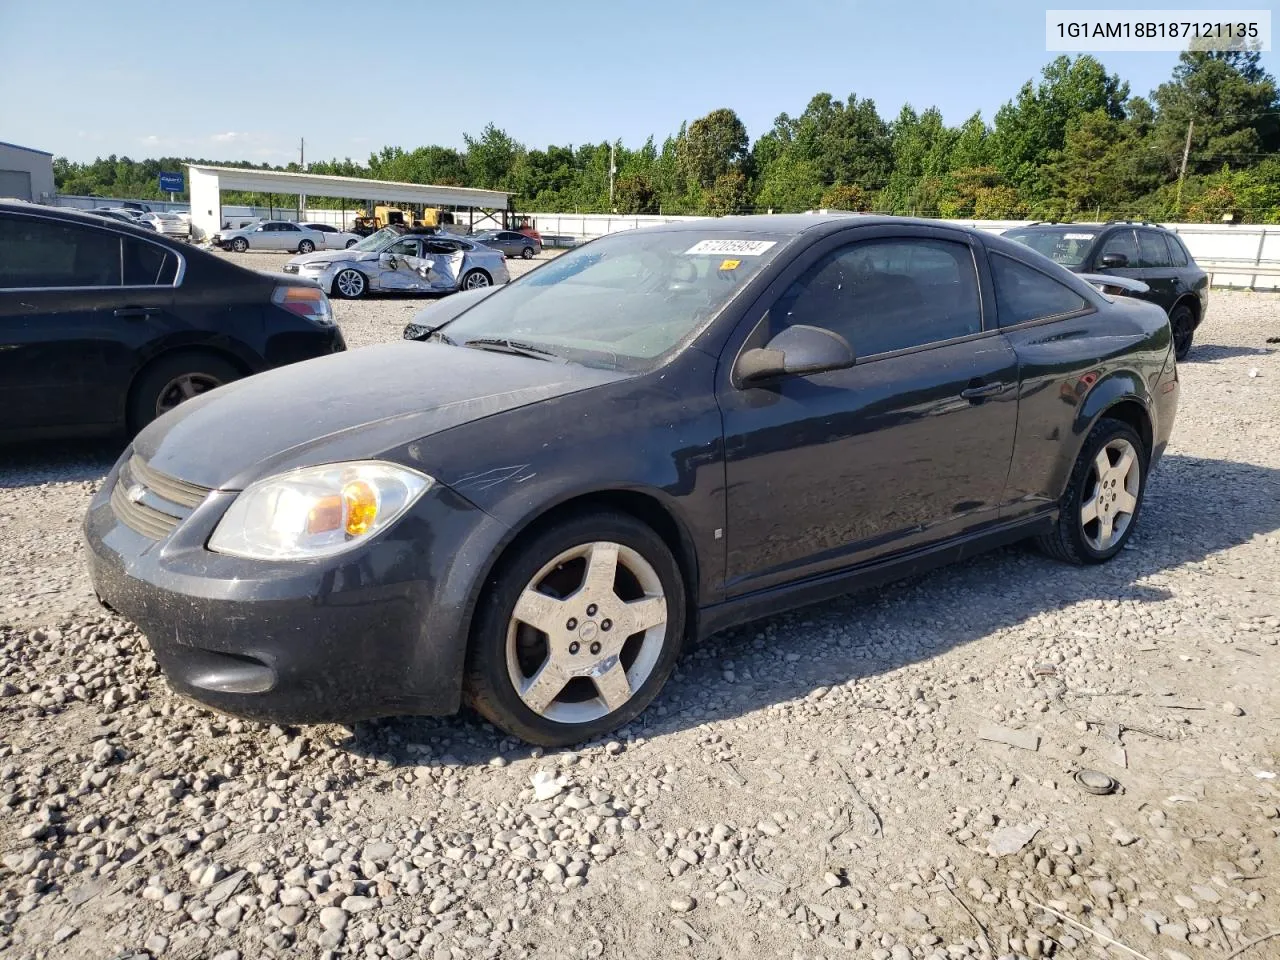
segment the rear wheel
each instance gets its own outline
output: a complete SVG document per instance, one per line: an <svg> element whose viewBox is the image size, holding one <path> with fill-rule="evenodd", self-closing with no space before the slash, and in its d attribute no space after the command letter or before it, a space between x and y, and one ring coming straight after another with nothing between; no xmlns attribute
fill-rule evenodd
<svg viewBox="0 0 1280 960"><path fill-rule="evenodd" d="M341 298L346 299L358 299L366 294L368 286L366 277L359 271L353 268L345 268L336 273L332 286L331 292Z"/></svg>
<svg viewBox="0 0 1280 960"><path fill-rule="evenodd" d="M187 351L163 356L142 371L133 384L128 403L128 427L131 434L135 434L156 418L186 401L241 377L242 371L228 360L216 354L202 351Z"/></svg>
<svg viewBox="0 0 1280 960"><path fill-rule="evenodd" d="M1174 342L1175 358L1179 361L1185 360L1191 351L1195 325L1194 314L1190 307L1185 304L1178 304L1169 315Z"/></svg>
<svg viewBox="0 0 1280 960"><path fill-rule="evenodd" d="M1107 561L1119 553L1132 534L1139 514L1145 490L1146 469L1149 455L1141 438L1128 423L1105 418L1097 423L1086 439L1072 473L1062 502L1055 532L1036 539L1042 550L1054 558L1077 564L1094 564Z"/></svg>
<svg viewBox="0 0 1280 960"><path fill-rule="evenodd" d="M521 254L522 258L527 260L532 259L534 255L534 249L530 246L526 246L522 249Z"/></svg>
<svg viewBox="0 0 1280 960"><path fill-rule="evenodd" d="M315 246L312 241L304 239L298 244L298 253L303 254L308 254L314 252Z"/></svg>
<svg viewBox="0 0 1280 960"><path fill-rule="evenodd" d="M345 244L345 248L348 249L352 247L359 242L358 240L353 238L348 240Z"/></svg>
<svg viewBox="0 0 1280 960"><path fill-rule="evenodd" d="M501 564L481 601L471 641L467 675L468 696L473 706L496 726L531 743L560 747L599 736L631 721L653 700L672 670L679 655L685 629L685 588L680 569L667 545L653 530L626 514L593 512L577 515L529 539Z"/></svg>
<svg viewBox="0 0 1280 960"><path fill-rule="evenodd" d="M474 269L466 273L463 277L460 285L462 289L469 290L488 287L492 285L492 280L489 274L483 270L479 269Z"/></svg>
<svg viewBox="0 0 1280 960"><path fill-rule="evenodd" d="M243 253L247 251L249 247L248 241L242 237L237 237L232 240L231 244L231 248L234 252Z"/></svg>

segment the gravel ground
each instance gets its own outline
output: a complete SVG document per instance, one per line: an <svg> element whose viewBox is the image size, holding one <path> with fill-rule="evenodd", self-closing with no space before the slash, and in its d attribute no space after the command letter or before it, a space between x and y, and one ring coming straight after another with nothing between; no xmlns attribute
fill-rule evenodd
<svg viewBox="0 0 1280 960"><path fill-rule="evenodd" d="M656 705L616 739L547 755L505 738L472 716L283 730L217 716L169 693L137 631L94 607L82 569L77 524L114 450L64 445L7 450L0 471L0 730L0 954L7 958L422 957L670 957L783 958L1144 957L1154 960L1280 957L1280 900L1280 418L1280 355L1264 341L1280 333L1280 297L1218 292L1192 360L1183 366L1183 409L1130 549L1105 568L1073 569L1013 547L929 576L725 632L691 651ZM352 347L396 337L418 301L379 300L335 305ZM1104 772L1120 783L1112 795L1091 795L1072 779L1081 768Z"/></svg>

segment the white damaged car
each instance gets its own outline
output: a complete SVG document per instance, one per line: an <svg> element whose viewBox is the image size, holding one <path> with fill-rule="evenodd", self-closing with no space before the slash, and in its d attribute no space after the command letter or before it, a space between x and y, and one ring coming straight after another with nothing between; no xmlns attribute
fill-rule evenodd
<svg viewBox="0 0 1280 960"><path fill-rule="evenodd" d="M438 293L477 289L507 283L510 279L503 253L460 237L388 227L380 230L347 249L322 251L294 257L284 267L285 272L313 280L334 297L356 299L371 293Z"/></svg>

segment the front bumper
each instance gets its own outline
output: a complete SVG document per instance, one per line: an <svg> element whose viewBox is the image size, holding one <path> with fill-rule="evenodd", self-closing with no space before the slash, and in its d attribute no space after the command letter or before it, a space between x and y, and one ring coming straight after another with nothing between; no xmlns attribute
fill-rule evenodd
<svg viewBox="0 0 1280 960"><path fill-rule="evenodd" d="M262 721L290 723L343 722L401 714L447 714L458 709L470 613L480 586L475 551L480 543L498 544L505 528L449 489L436 485L390 529L353 552L324 560L291 563L253 561L209 552L204 545L236 493L212 490L168 535L156 540L121 521L109 500L128 450L92 501L84 526L90 576L100 601L142 628L169 683L177 691L224 712Z"/></svg>

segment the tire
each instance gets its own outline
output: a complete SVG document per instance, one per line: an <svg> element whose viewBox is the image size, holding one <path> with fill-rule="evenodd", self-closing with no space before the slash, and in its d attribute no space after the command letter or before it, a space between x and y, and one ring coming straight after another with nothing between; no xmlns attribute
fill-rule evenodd
<svg viewBox="0 0 1280 960"><path fill-rule="evenodd" d="M531 246L527 246L522 249L521 254L522 259L528 260L533 258L535 254L533 249Z"/></svg>
<svg viewBox="0 0 1280 960"><path fill-rule="evenodd" d="M485 288L492 285L492 278L487 272L481 269L473 269L464 274L459 284L459 289L466 290Z"/></svg>
<svg viewBox="0 0 1280 960"><path fill-rule="evenodd" d="M537 745L556 747L596 738L630 722L650 704L668 678L680 654L685 632L686 592L682 573L668 546L652 529L625 513L594 511L572 515L518 543L493 571L478 605L470 641L465 682L468 701L481 715L506 732ZM586 579L586 570L608 571L611 556L616 566L608 587L592 586ZM549 628L544 631L516 616L518 605ZM618 622L629 616L638 628L624 636ZM540 687L530 681L545 674L554 678ZM622 605L638 599L646 605L642 611ZM602 681L588 674L593 669L601 671ZM528 596L535 596L532 606L523 606Z"/></svg>
<svg viewBox="0 0 1280 960"><path fill-rule="evenodd" d="M230 249L238 253L245 253L249 248L248 240L242 237L237 237L232 240L230 244Z"/></svg>
<svg viewBox="0 0 1280 960"><path fill-rule="evenodd" d="M1176 361L1184 361L1191 352L1195 326L1194 314L1190 307L1184 303L1176 305L1169 315L1169 319L1173 335L1175 356Z"/></svg>
<svg viewBox="0 0 1280 960"><path fill-rule="evenodd" d="M300 254L308 254L314 252L315 248L315 245L312 241L303 239L305 240L300 241L297 252Z"/></svg>
<svg viewBox="0 0 1280 960"><path fill-rule="evenodd" d="M1123 549L1137 524L1144 496L1149 453L1137 432L1125 422L1103 417L1087 436L1072 472L1060 508L1056 530L1035 540L1041 550L1055 559L1079 565L1107 562ZM1106 449L1108 462L1115 471L1122 467L1126 448L1133 456L1130 473L1123 476L1115 474L1099 483L1099 459ZM1086 508L1091 504L1096 520L1087 520ZM1113 536L1103 537L1109 520Z"/></svg>
<svg viewBox="0 0 1280 960"><path fill-rule="evenodd" d="M342 299L358 299L366 295L368 291L368 281L366 276L358 270L348 267L338 271L331 285L331 294Z"/></svg>
<svg viewBox="0 0 1280 960"><path fill-rule="evenodd" d="M345 244L345 249L349 249L359 242L357 239L349 239Z"/></svg>
<svg viewBox="0 0 1280 960"><path fill-rule="evenodd" d="M244 372L234 364L220 355L205 351L183 351L162 356L144 368L136 378L130 389L127 410L127 424L130 435L134 435L159 416L184 400L240 378Z"/></svg>

